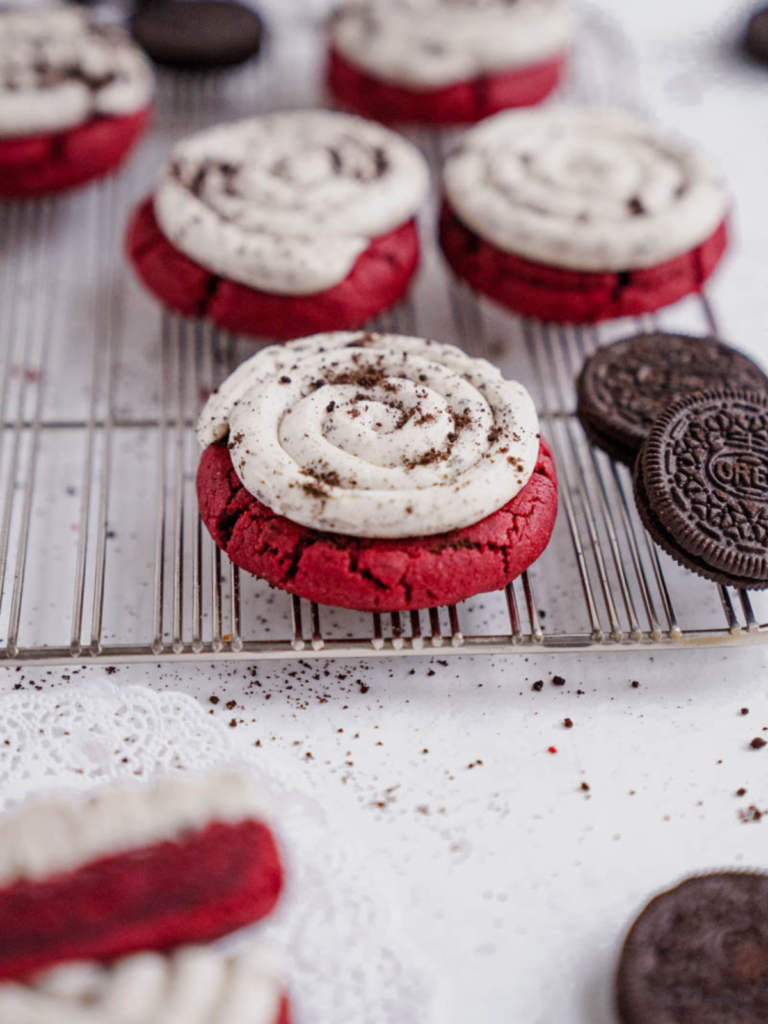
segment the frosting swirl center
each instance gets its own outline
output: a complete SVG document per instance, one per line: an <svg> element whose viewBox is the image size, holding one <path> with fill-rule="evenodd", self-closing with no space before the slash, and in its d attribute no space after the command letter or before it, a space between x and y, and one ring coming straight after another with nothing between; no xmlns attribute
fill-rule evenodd
<svg viewBox="0 0 768 1024"><path fill-rule="evenodd" d="M538 422L531 398L518 383L505 380L497 369L450 346L416 337L346 333L323 335L264 350L242 365L209 400L199 422L198 435L204 445L228 434L233 464L245 488L272 510L308 527L355 536L402 537L436 534L476 523L508 502L529 480L539 451Z"/></svg>

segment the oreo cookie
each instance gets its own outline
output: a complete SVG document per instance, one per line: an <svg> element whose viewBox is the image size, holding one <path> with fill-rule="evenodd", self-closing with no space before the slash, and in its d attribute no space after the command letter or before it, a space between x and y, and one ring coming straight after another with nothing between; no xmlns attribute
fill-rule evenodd
<svg viewBox="0 0 768 1024"><path fill-rule="evenodd" d="M659 332L640 334L601 348L585 362L578 380L578 416L589 439L612 457L632 465L653 423L673 402L689 394L726 387L733 390L768 391L768 378L751 359L727 345L714 339Z"/></svg>
<svg viewBox="0 0 768 1024"><path fill-rule="evenodd" d="M619 964L617 982L618 1008L622 1024L763 1024L768 1018L768 877L757 873L720 873L690 878L652 900L634 923L625 942Z"/></svg>
<svg viewBox="0 0 768 1024"><path fill-rule="evenodd" d="M655 422L635 466L635 499L643 522L657 543L681 565L715 582L746 589L768 588L768 396L744 391L703 392L677 401Z"/></svg>
<svg viewBox="0 0 768 1024"><path fill-rule="evenodd" d="M259 52L264 31L262 21L253 10L233 0L157 0L145 4L133 16L130 23L133 37L155 63L175 69L196 71L223 68L238 65L252 58Z"/></svg>
<svg viewBox="0 0 768 1024"><path fill-rule="evenodd" d="M749 20L743 42L744 48L749 56L754 60L764 64L768 64L768 5L756 10Z"/></svg>

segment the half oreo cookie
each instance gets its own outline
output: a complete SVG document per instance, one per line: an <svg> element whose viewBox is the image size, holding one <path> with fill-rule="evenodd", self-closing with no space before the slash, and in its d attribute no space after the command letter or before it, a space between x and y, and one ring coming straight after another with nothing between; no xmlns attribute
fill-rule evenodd
<svg viewBox="0 0 768 1024"><path fill-rule="evenodd" d="M689 878L651 901L636 920L624 944L619 965L617 983L618 1008L622 1024L763 1024L768 1018L768 877L758 873L719 873Z"/></svg>
<svg viewBox="0 0 768 1024"><path fill-rule="evenodd" d="M142 6L131 18L131 30L135 40L155 63L180 70L196 71L225 68L243 63L257 54L261 46L263 31L262 21L253 10L232 0L154 0Z"/></svg>
<svg viewBox="0 0 768 1024"><path fill-rule="evenodd" d="M601 348L585 362L578 380L578 416L589 439L614 458L631 465L655 420L673 403L684 396L703 391L725 388L733 390L768 391L768 378L751 359L727 345L714 339L659 332L635 335Z"/></svg>
<svg viewBox="0 0 768 1024"><path fill-rule="evenodd" d="M768 589L768 396L744 391L703 392L679 400L655 422L635 466L635 497L639 513L648 531L662 548L681 565L716 582L745 589Z"/></svg>

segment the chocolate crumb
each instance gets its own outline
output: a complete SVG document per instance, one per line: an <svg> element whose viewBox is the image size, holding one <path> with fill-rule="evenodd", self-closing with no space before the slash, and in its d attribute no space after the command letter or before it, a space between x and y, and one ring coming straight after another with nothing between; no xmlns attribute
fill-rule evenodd
<svg viewBox="0 0 768 1024"><path fill-rule="evenodd" d="M308 482L301 485L305 493L309 496L314 498L323 500L329 497L328 492L315 483Z"/></svg>
<svg viewBox="0 0 768 1024"><path fill-rule="evenodd" d="M209 697L209 702L214 705L218 704L220 699L218 696L213 695Z"/></svg>
<svg viewBox="0 0 768 1024"><path fill-rule="evenodd" d="M552 685L557 686L564 686L566 681L563 677L559 675L555 675L552 679Z"/></svg>
<svg viewBox="0 0 768 1024"><path fill-rule="evenodd" d="M738 815L742 823L760 822L764 812L760 811L755 805L751 805L749 808L739 810Z"/></svg>
<svg viewBox="0 0 768 1024"><path fill-rule="evenodd" d="M755 737L749 744L751 748L756 750L762 748L766 746L766 741L760 737Z"/></svg>
<svg viewBox="0 0 768 1024"><path fill-rule="evenodd" d="M631 683L632 688L639 688L640 684L638 680L633 680Z"/></svg>
<svg viewBox="0 0 768 1024"><path fill-rule="evenodd" d="M531 689L536 692L540 692L543 688L544 684L542 680L538 680L533 683Z"/></svg>
<svg viewBox="0 0 768 1024"><path fill-rule="evenodd" d="M744 707L740 709L741 716L742 715L748 715L749 713L749 709L745 707Z"/></svg>
<svg viewBox="0 0 768 1024"><path fill-rule="evenodd" d="M565 717L564 722L563 721L564 727L568 729L573 728L574 723L573 723L572 719Z"/></svg>
<svg viewBox="0 0 768 1024"><path fill-rule="evenodd" d="M310 475L321 484L325 484L326 486L337 487L341 486L342 481L338 472L332 469L324 470L310 468L304 471L306 474Z"/></svg>
<svg viewBox="0 0 768 1024"><path fill-rule="evenodd" d="M747 793L747 789L743 787L741 787L736 791L736 795L739 797L743 797Z"/></svg>
<svg viewBox="0 0 768 1024"><path fill-rule="evenodd" d="M588 792L590 791L590 787L588 783L584 782L582 782L580 787L583 792Z"/></svg>

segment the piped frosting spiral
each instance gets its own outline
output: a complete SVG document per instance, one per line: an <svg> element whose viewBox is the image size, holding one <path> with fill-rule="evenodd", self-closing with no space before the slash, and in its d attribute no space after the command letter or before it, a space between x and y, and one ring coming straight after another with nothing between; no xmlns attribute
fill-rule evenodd
<svg viewBox="0 0 768 1024"><path fill-rule="evenodd" d="M439 534L475 523L509 502L529 480L535 466L539 445L538 421L533 402L521 384L507 380L487 361L470 357L454 346L410 336L343 332L316 336L264 349L241 365L208 400L198 424L198 439L205 446L228 435L233 465L244 487L271 510L309 528L355 536L389 538Z"/></svg>
<svg viewBox="0 0 768 1024"><path fill-rule="evenodd" d="M549 108L540 110L506 112L493 116L465 134L445 161L444 184L448 204L466 226L502 250L545 264L582 271L617 272L654 266L692 250L712 236L727 216L728 196L720 176L701 155L684 144L668 140L638 119L620 112L571 108Z"/></svg>
<svg viewBox="0 0 768 1024"><path fill-rule="evenodd" d="M318 293L343 281L372 240L412 220L426 194L429 176L425 160L411 143L383 126L345 114L319 110L277 113L217 127L183 140L174 150L156 189L154 210L163 233L181 251L215 274L270 293L293 295Z"/></svg>

